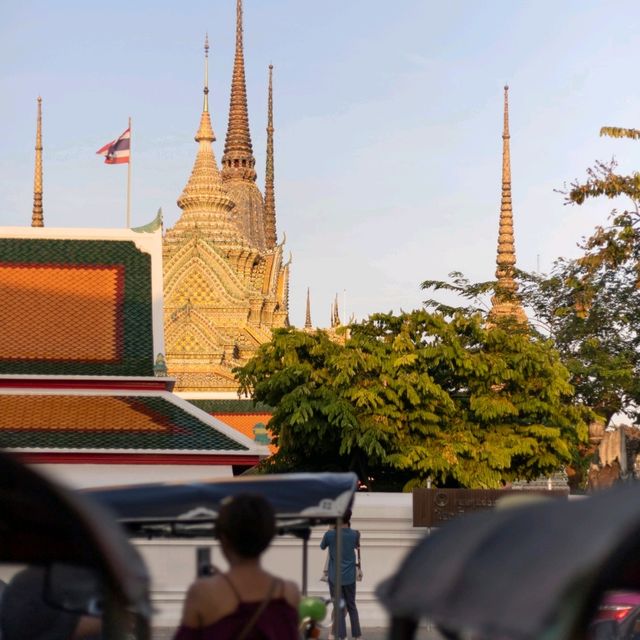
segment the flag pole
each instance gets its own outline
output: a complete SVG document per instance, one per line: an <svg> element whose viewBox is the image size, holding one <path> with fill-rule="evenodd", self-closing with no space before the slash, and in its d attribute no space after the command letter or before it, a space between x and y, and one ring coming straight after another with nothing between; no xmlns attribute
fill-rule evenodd
<svg viewBox="0 0 640 640"><path fill-rule="evenodd" d="M130 116L128 120L129 136L129 157L128 162L127 185L127 194L126 217L126 227L127 229L131 228L130 203L131 205L131 149L132 143L131 120Z"/></svg>

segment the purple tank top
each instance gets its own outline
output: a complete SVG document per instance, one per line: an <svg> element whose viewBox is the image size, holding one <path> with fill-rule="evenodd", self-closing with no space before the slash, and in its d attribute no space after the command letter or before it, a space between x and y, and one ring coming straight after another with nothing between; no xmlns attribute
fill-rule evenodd
<svg viewBox="0 0 640 640"><path fill-rule="evenodd" d="M265 598L269 600L244 640L298 640L298 614L296 609L290 605L284 597L272 598L278 588L283 592L285 588L281 579L273 578L269 592ZM242 632L255 613L263 604L263 600L251 602L243 601L236 587L228 575L220 574L234 594L238 602L236 609L226 616L206 626L199 628L191 628L183 625L177 630L174 640L235 640Z"/></svg>
<svg viewBox="0 0 640 640"><path fill-rule="evenodd" d="M251 632L247 635L246 640L298 640L298 613L284 598L277 598L269 602L255 624ZM179 627L173 640L234 640L238 636L261 602L240 602L234 612L209 625L199 628L194 628L183 626Z"/></svg>

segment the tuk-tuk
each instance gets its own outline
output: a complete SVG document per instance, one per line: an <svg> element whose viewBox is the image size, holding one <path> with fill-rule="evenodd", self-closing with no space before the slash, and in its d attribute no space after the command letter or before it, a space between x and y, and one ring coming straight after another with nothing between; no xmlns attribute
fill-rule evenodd
<svg viewBox="0 0 640 640"><path fill-rule="evenodd" d="M149 640L151 608L149 597L149 577L144 562L121 528L105 510L78 493L67 490L50 481L5 453L0 453L0 563L42 568L44 577L41 595L46 606L71 613L99 616L102 621L100 637L106 640ZM12 585L10 581L0 602L0 621L16 612L6 609ZM33 621L28 618L34 613L26 611L25 631Z"/></svg>
<svg viewBox="0 0 640 640"><path fill-rule="evenodd" d="M605 592L620 589L640 591L640 485L632 483L579 500L534 502L501 510L487 511L459 517L424 538L410 553L395 573L378 587L377 595L391 616L390 640L408 640L413 638L420 620L428 619L449 638L492 638L526 640L532 639L557 640L572 638L599 637L592 624L596 610Z"/></svg>
<svg viewBox="0 0 640 640"><path fill-rule="evenodd" d="M313 526L332 524L339 526L346 511L351 507L357 486L357 476L352 473L296 473L280 475L248 476L199 482L149 484L116 488L87 490L85 493L98 503L111 511L130 536L148 539L156 537L169 538L205 538L212 542L215 536L215 524L221 504L226 498L242 493L259 494L266 498L274 508L278 535L296 535L302 542L302 557L301 590L304 597L307 593L308 573L308 541ZM196 562L199 574L206 574L211 564L209 543L198 548ZM336 579L334 610L339 610L340 578L339 572ZM337 539L337 566L340 566L340 535Z"/></svg>

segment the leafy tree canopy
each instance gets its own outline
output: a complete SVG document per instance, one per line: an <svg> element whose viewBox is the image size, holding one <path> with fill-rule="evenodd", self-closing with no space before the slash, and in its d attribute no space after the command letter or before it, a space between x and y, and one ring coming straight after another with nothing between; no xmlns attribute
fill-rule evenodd
<svg viewBox="0 0 640 640"><path fill-rule="evenodd" d="M582 255L574 260L557 259L549 275L517 271L520 298L530 312L532 323L540 333L551 338L571 376L570 380L579 399L596 412L607 425L617 412L624 411L638 419L640 403L640 280L640 238L638 234L640 193L640 174L620 175L615 172L616 162L598 163L588 171L585 181L574 181L564 193L567 204L582 204L589 198L611 198L626 197L631 206L627 209L613 211L606 226L597 226L592 235L581 242ZM451 274L449 281L425 281L423 288L439 291L446 290L457 294L467 301L460 307L468 312L474 310L482 312L487 306L487 294L494 290L495 282L472 283L456 272ZM456 307L431 299L426 301L427 306L443 312L450 312Z"/></svg>
<svg viewBox="0 0 640 640"><path fill-rule="evenodd" d="M616 173L616 162L599 162L589 170L585 181L574 181L565 195L567 203L580 205L590 198L625 198L631 206L621 211L614 209L611 213L607 225L596 227L593 233L580 244L583 254L575 260L557 260L550 277L528 277L523 293L539 319L546 325L572 374L572 381L581 397L608 423L616 412L624 411L638 419L640 402L640 331L640 237L638 233L640 193L640 174L622 175ZM603 128L603 133L617 137L635 137L636 130Z"/></svg>
<svg viewBox="0 0 640 640"><path fill-rule="evenodd" d="M573 403L569 375L549 342L524 330L496 327L488 328L479 314L455 313L451 315L421 311L397 314L376 314L349 329L350 335L339 343L323 332L307 333L293 329L275 330L272 342L262 345L257 355L237 372L242 389L276 409L269 424L280 450L270 463L270 470L354 469L363 481L373 483L391 473L406 480L406 488L422 484L429 478L442 485L478 488L497 487L514 479L531 479L551 473L570 461L573 449L586 434L583 411Z"/></svg>

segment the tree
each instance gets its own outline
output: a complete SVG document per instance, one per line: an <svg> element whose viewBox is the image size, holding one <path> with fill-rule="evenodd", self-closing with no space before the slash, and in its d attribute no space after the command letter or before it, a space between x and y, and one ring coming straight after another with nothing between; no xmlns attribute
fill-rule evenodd
<svg viewBox="0 0 640 640"><path fill-rule="evenodd" d="M496 487L516 479L530 479L551 473L570 461L574 447L587 433L581 409L573 403L569 376L549 342L519 329L488 328L479 314L455 313L451 315L416 311L397 315L380 313L350 327L351 336L340 345L321 332L309 334L291 329L276 330L273 341L262 346L255 358L237 372L242 388L275 408L270 425L280 448L272 464L273 469L345 468L355 470L364 482L392 472L406 479L406 488L422 484L430 477L441 486Z"/></svg>
<svg viewBox="0 0 640 640"><path fill-rule="evenodd" d="M622 211L612 210L608 225L596 227L592 235L580 244L584 254L574 260L558 260L550 277L537 279L530 276L525 287L525 296L539 318L547 324L565 363L572 373L572 380L579 394L608 424L615 413L623 410L637 420L640 403L640 330L640 236L638 230L640 219L640 174L622 175L615 172L616 162L606 163L599 162L587 172L586 180L573 182L565 194L567 203L581 205L588 199L626 197L632 206ZM611 134L635 136L635 130L605 129Z"/></svg>

